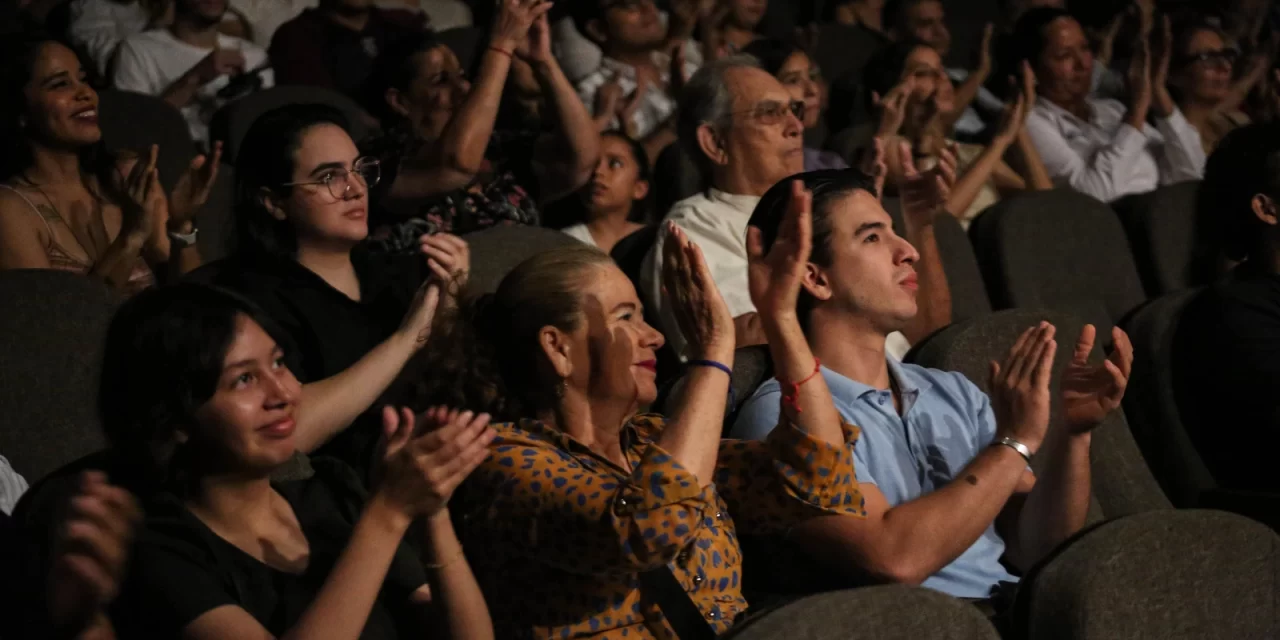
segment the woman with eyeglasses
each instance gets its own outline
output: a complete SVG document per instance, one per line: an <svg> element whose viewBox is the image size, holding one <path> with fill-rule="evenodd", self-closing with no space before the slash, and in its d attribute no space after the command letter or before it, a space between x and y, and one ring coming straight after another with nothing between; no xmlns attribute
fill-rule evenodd
<svg viewBox="0 0 1280 640"><path fill-rule="evenodd" d="M1035 84L1029 69L1024 68L1015 98L1007 107L995 134L987 145L959 143L952 140L946 117L954 109L954 88L935 49L923 43L911 41L892 45L875 55L864 70L865 85L872 99L872 108L880 110L881 118L878 135L883 142L887 166L892 179L885 181L892 188L901 181L902 154L909 153L924 167L933 167L944 149L950 148L956 159L958 174L945 208L966 228L981 213L1006 195L1026 190L1052 189L1053 185L1026 130L1026 117L1036 100Z"/></svg>
<svg viewBox="0 0 1280 640"><path fill-rule="evenodd" d="M756 40L745 47L743 53L755 57L765 71L776 77L792 95L793 99L803 104L803 113L799 116L808 133L822 127L825 108L825 87L819 69L802 46L793 41L769 38ZM827 169L846 169L849 165L838 154L806 146L804 150L804 168L806 172Z"/></svg>
<svg viewBox="0 0 1280 640"><path fill-rule="evenodd" d="M599 155L599 136L589 112L552 54L547 0L500 0L487 43L480 50L475 80L469 81L457 55L443 40L444 35L425 34L404 40L381 54L368 84L366 106L379 117L387 134L365 147L387 167L386 184L379 192L380 206L388 215L376 225L378 247L387 252L411 251L422 235L442 232L463 234L499 225L540 225L541 207L577 190L589 180Z"/></svg>
<svg viewBox="0 0 1280 640"><path fill-rule="evenodd" d="M237 250L235 256L209 267L211 282L241 293L263 307L285 331L293 344L291 367L304 384L297 439L300 451L309 452L319 449L345 461L362 473L368 472L379 430L377 416L367 413L428 338L437 306L466 278L470 259L465 241L443 233L423 238L412 255L375 255L367 249L370 189L380 181L379 161L361 156L339 111L319 105L291 105L265 113L251 126L237 160Z"/></svg>
<svg viewBox="0 0 1280 640"><path fill-rule="evenodd" d="M1270 58L1264 54L1251 58L1248 71L1238 81L1234 77L1235 64L1239 59L1239 51L1229 44L1226 34L1218 27L1203 20L1195 19L1175 25L1173 31L1174 67L1170 74L1168 85L1175 100L1186 119L1200 134L1202 146L1206 155L1210 155L1222 138L1235 129L1249 124L1252 120L1240 108L1252 89L1265 77L1270 65Z"/></svg>

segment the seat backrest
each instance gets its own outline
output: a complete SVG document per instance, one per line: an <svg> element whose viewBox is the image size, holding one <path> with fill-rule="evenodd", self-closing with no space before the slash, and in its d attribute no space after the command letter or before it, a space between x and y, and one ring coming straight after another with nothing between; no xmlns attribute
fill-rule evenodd
<svg viewBox="0 0 1280 640"><path fill-rule="evenodd" d="M761 640L781 638L792 640L911 640L923 638L934 640L996 640L1000 635L977 607L931 589L899 585L887 585L836 591L809 596L772 610L744 623L743 627L732 636L739 640Z"/></svg>
<svg viewBox="0 0 1280 640"><path fill-rule="evenodd" d="M1190 507L1198 504L1202 493L1217 486L1214 479L1198 453L1184 426L1177 405L1172 374L1174 339L1177 325L1183 311L1200 290L1191 289L1175 293L1153 300L1140 308L1122 323L1134 346L1135 361L1123 405L1135 439L1154 475L1175 506Z"/></svg>
<svg viewBox="0 0 1280 640"><path fill-rule="evenodd" d="M198 239L202 259L206 264L229 256L234 251L235 239L235 167L228 163L221 163L208 200L197 217L200 233Z"/></svg>
<svg viewBox="0 0 1280 640"><path fill-rule="evenodd" d="M471 260L471 270L468 281L469 287L475 294L494 293L503 278L520 263L540 253L564 247L581 246L579 241L559 231L539 227L508 225L494 227L462 236L469 245Z"/></svg>
<svg viewBox="0 0 1280 640"><path fill-rule="evenodd" d="M323 104L336 108L345 115L354 140L360 143L370 132L369 118L354 100L336 91L319 87L292 85L283 85L252 93L225 105L215 113L210 125L210 140L220 140L224 142L224 162L234 164L245 135L257 118L271 110L291 104Z"/></svg>
<svg viewBox="0 0 1280 640"><path fill-rule="evenodd" d="M1071 359L1075 343L1083 324L1079 319L1060 312L1037 310L1009 310L954 325L939 332L913 350L909 360L919 365L946 371L959 371L984 392L989 393L989 362L1003 360L1024 329L1046 320L1056 325L1058 349L1052 386L1053 404L1050 430L1063 428L1060 396L1061 374ZM1123 411L1116 411L1094 431L1092 442L1093 507L1091 511L1091 521L1103 517L1111 518L1154 509L1167 508L1169 503L1148 468L1130 432ZM1090 361L1101 363L1101 349L1096 346ZM1043 458L1033 460L1033 467L1043 463Z"/></svg>
<svg viewBox="0 0 1280 640"><path fill-rule="evenodd" d="M654 190L654 219L660 221L664 218L674 204L682 200L693 196L705 188L705 183L698 165L681 144L674 143L667 146L659 155L654 164L652 185Z"/></svg>
<svg viewBox="0 0 1280 640"><path fill-rule="evenodd" d="M767 345L755 345L739 348L735 351L731 379L732 396L726 404L726 408L722 432L727 434L734 423L739 410L763 383L773 377L773 366L770 353ZM666 415L674 408L676 401L683 389L688 373L687 369L679 372L679 377L671 380L663 386L653 407L656 412Z"/></svg>
<svg viewBox="0 0 1280 640"><path fill-rule="evenodd" d="M991 313L992 308L976 255L968 235L957 219L948 215L940 215L935 219L934 232L940 258L946 275L952 303L952 322L959 322ZM884 197L881 202L893 221L895 232L905 238L905 226L902 216L900 199L896 197Z"/></svg>
<svg viewBox="0 0 1280 640"><path fill-rule="evenodd" d="M1150 193L1129 197L1115 203L1114 208L1119 213L1130 242L1139 272L1148 295L1155 297L1204 283L1196 281L1193 269L1197 249L1196 218L1196 205L1200 182L1192 181L1164 187Z"/></svg>
<svg viewBox="0 0 1280 640"><path fill-rule="evenodd" d="M1072 313L1098 326L1101 335L1109 335L1110 327L1146 299L1123 229L1115 213L1102 202L1071 190L1060 189L1021 194L1005 199L988 209L972 223L970 233L994 308L1046 308Z"/></svg>
<svg viewBox="0 0 1280 640"><path fill-rule="evenodd" d="M0 316L0 390L0 453L10 460L14 468L32 484L52 470L102 447L104 439L97 413L99 374L107 327L119 300L101 283L79 275L54 270L17 270L0 272L0 299L8 302Z"/></svg>
<svg viewBox="0 0 1280 640"><path fill-rule="evenodd" d="M635 286L638 292L641 288L640 278L643 260L655 244L659 228L659 225L651 225L629 235L617 242L611 251L610 255Z"/></svg>
<svg viewBox="0 0 1280 640"><path fill-rule="evenodd" d="M152 144L159 145L157 166L162 184L170 191L189 165L196 152L187 123L179 111L161 98L138 93L112 90L99 92L99 119L104 143L111 152L128 151L145 156Z"/></svg>

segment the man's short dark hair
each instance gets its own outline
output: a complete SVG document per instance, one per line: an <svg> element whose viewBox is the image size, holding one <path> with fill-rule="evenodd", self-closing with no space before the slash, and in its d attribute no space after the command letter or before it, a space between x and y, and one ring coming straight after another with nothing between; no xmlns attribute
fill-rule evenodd
<svg viewBox="0 0 1280 640"><path fill-rule="evenodd" d="M888 0L882 10L882 24L886 30L901 29L907 26L907 17L910 10L916 6L928 2L941 2L941 0Z"/></svg>
<svg viewBox="0 0 1280 640"><path fill-rule="evenodd" d="M809 262L825 267L831 265L832 208L837 201L858 190L875 195L875 181L857 169L840 169L812 171L793 175L775 184L761 199L750 218L749 225L759 228L763 249L768 252L777 240L778 232L790 205L793 181L800 180L813 196L812 250ZM813 297L802 291L797 304L797 310L802 324L807 330L809 315L817 301Z"/></svg>
<svg viewBox="0 0 1280 640"><path fill-rule="evenodd" d="M573 0L570 14L576 28L586 39L596 42L595 38L590 34L587 27L592 21L597 20L603 21L605 17L604 0Z"/></svg>
<svg viewBox="0 0 1280 640"><path fill-rule="evenodd" d="M1023 61L1029 61L1034 68L1047 44L1046 27L1052 22L1060 18L1075 18L1071 13L1063 9L1048 7L1040 7L1029 10L1020 17L1015 25L1013 33L1013 47L1014 63L1019 64Z"/></svg>
<svg viewBox="0 0 1280 640"><path fill-rule="evenodd" d="M1280 123L1248 125L1231 132L1219 144L1207 163L1197 202L1198 237L1222 247L1227 257L1237 260L1244 259L1259 249L1258 244L1268 237L1264 224L1253 211L1252 201L1257 194L1266 195L1280 203Z"/></svg>

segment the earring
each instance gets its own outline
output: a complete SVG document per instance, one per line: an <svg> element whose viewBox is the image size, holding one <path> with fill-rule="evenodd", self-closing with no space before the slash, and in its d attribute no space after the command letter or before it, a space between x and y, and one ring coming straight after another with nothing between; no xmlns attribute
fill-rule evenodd
<svg viewBox="0 0 1280 640"><path fill-rule="evenodd" d="M567 387L567 378L561 378L558 382L555 387L555 392L557 399L563 399L565 395Z"/></svg>

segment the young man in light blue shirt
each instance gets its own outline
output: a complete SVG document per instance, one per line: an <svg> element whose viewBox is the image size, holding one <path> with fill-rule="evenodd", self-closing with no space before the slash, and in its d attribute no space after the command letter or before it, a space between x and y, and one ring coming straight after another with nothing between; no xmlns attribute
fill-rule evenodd
<svg viewBox="0 0 1280 640"><path fill-rule="evenodd" d="M1083 526L1090 498L1090 433L1122 399L1133 355L1126 336L1116 329L1116 353L1101 367L1086 363L1095 338L1092 326L1083 330L1062 386L1065 426L1049 430L1050 380L1055 349L1054 328L1046 323L1027 329L1002 364L992 363L991 399L961 375L895 362L884 354L884 338L915 315L917 280L945 274L915 271L918 252L893 231L891 221L862 175L848 172L811 172L800 177L813 194L812 253L797 310L838 409L846 420L862 429L854 445L856 475L866 502L867 519L821 518L796 528L790 538L836 572L929 587L961 598L990 598L1001 582L1010 582ZM793 391L792 381L770 380L746 403L732 431L733 438L762 438L778 422L779 397ZM908 182L902 186L905 224L929 227L938 210L929 194L937 177L907 168ZM787 205L788 184L781 184L763 198L750 223L760 229L764 248L789 240L790 232L778 229ZM1027 466L1033 454L1045 458L1038 479Z"/></svg>

